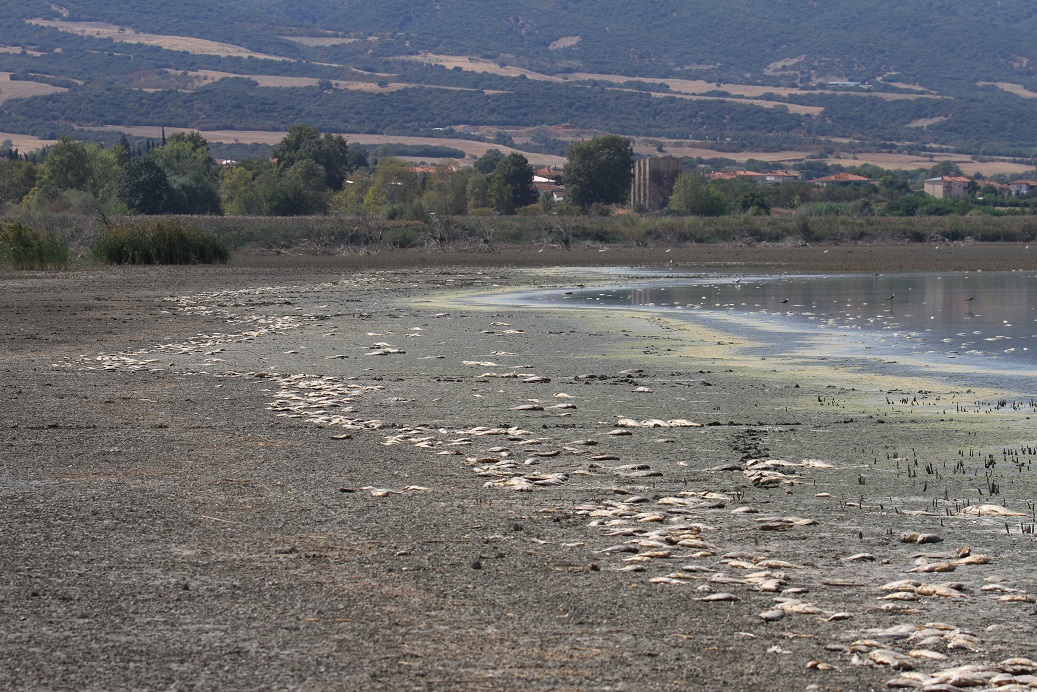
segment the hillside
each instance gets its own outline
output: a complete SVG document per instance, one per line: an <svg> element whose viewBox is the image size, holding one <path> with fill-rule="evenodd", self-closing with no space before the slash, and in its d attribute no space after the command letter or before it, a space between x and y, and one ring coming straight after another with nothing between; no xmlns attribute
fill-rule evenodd
<svg viewBox="0 0 1037 692"><path fill-rule="evenodd" d="M243 130L282 130L300 120L337 132L434 136L546 126L713 143L717 151L831 147L888 152L947 147L973 154L1033 158L1037 151L1037 8L1030 0L919 0L907 3L794 0L668 1L633 6L613 0L555 0L415 3L396 0L379 3L315 1L304 4L250 0L114 3L109 0L70 0L61 6L34 0L0 1L0 72L47 87L0 95L0 130L51 138L76 126L165 126ZM564 144L530 141L534 148L564 150Z"/></svg>

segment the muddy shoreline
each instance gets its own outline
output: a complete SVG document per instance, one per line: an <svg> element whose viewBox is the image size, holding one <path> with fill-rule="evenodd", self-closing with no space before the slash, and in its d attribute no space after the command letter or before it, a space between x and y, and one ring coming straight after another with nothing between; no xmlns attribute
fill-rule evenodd
<svg viewBox="0 0 1037 692"><path fill-rule="evenodd" d="M341 259L237 259L232 267L128 269L0 276L3 310L0 494L0 685L24 689L226 688L269 687L396 689L880 689L965 665L991 685L998 662L1030 654L1035 633L1033 504L1034 405L970 387L871 375L774 359L752 363L712 334L650 315L460 306L457 294L588 282L588 274L476 265L352 268ZM930 266L936 269L1030 268L1028 250L1003 248ZM815 271L851 262L847 255L812 247ZM746 250L726 247L702 271L718 271ZM1019 516L975 516L967 507L1002 506ZM754 266L782 272L790 265L775 253ZM902 543L906 532L938 536L940 543ZM893 249L903 270L925 258Z"/></svg>

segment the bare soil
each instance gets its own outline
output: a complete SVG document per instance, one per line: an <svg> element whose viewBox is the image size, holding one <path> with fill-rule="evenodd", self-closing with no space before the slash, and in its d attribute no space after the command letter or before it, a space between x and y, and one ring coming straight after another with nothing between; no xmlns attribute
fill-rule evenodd
<svg viewBox="0 0 1037 692"><path fill-rule="evenodd" d="M830 363L751 358L723 335L644 313L542 309L485 298L505 291L620 281L606 272L462 265L362 268L300 259L267 268L254 258L234 266L0 274L0 376L0 643L0 686L15 689L240 688L865 690L882 688L899 673L868 659L871 651L932 649L948 660L908 659L916 672L995 662L1032 651L1034 605L982 587L992 584L1035 594L1032 501L1033 404L1024 394L866 375ZM883 583L909 578L928 584L956 582L956 596L881 601ZM946 623L976 650L893 635L890 627ZM831 464L781 468L788 477L764 488L743 472L755 457ZM907 572L967 546L991 564L957 565L953 574ZM967 503L1006 505L1027 517L957 516ZM699 422L703 427L619 427L622 419ZM770 623L760 618L781 597L805 605ZM903 531L937 534L944 542L920 545L900 542ZM708 547L665 540L693 534ZM1020 252L1007 248L996 261L1009 266ZM760 590L762 578L778 579L778 591ZM699 600L726 591L738 601Z"/></svg>

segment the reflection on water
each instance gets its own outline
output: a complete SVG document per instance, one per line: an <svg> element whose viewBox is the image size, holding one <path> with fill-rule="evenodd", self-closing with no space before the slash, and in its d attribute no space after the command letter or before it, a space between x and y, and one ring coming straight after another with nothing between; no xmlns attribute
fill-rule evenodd
<svg viewBox="0 0 1037 692"><path fill-rule="evenodd" d="M854 356L908 356L926 362L961 360L1015 375L1032 374L1037 370L1037 275L1016 273L748 277L647 283L628 287L567 292L564 301L598 305L634 305L674 311L704 322L739 317L747 336L788 350L826 332L842 337L823 341L826 355Z"/></svg>

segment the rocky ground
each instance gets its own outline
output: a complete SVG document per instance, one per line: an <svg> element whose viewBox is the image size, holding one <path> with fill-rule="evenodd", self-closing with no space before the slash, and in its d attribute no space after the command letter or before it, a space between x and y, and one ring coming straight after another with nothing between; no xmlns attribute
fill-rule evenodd
<svg viewBox="0 0 1037 692"><path fill-rule="evenodd" d="M932 689L1037 687L1034 641L1034 402L1026 395L884 377L777 358L750 360L721 335L652 315L488 307L469 298L534 284L566 287L609 277L578 272L475 268L370 269L229 267L0 275L0 382L0 686L20 689L237 688L442 689L654 689L865 690L899 686Z"/></svg>

